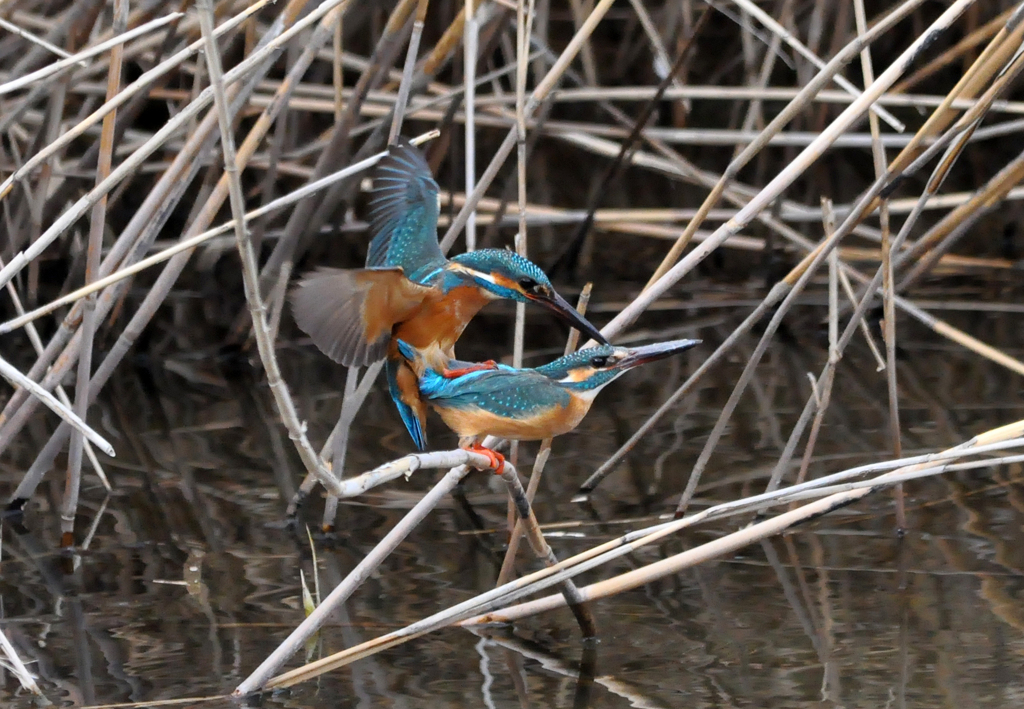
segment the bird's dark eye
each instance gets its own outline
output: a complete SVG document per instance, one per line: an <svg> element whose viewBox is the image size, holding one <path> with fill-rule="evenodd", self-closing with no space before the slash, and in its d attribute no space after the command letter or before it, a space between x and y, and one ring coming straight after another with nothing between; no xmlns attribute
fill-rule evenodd
<svg viewBox="0 0 1024 709"><path fill-rule="evenodd" d="M528 292L536 290L540 286L533 278L526 277L519 280L518 284L523 290Z"/></svg>
<svg viewBox="0 0 1024 709"><path fill-rule="evenodd" d="M590 361L590 365L594 368L598 369L603 368L607 365L608 361L608 356L595 356Z"/></svg>

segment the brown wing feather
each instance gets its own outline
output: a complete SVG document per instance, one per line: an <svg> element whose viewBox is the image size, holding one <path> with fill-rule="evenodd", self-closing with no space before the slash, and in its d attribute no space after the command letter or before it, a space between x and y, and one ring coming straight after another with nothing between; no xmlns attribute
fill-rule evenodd
<svg viewBox="0 0 1024 709"><path fill-rule="evenodd" d="M431 290L407 280L400 268L378 269L352 269L348 270L321 268L304 278L291 293L292 308L297 325L310 336L318 348L333 360L347 366L363 366L384 358L393 326L413 314Z"/></svg>

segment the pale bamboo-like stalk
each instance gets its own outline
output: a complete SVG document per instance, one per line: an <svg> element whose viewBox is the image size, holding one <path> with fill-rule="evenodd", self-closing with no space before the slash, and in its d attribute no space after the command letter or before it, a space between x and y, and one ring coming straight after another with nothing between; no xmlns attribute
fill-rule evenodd
<svg viewBox="0 0 1024 709"><path fill-rule="evenodd" d="M104 53L127 42L160 28L182 17L184 13L174 12L160 18L155 19L94 46L35 71L7 82L0 84L0 96L23 88L73 67L83 61Z"/></svg>
<svg viewBox="0 0 1024 709"><path fill-rule="evenodd" d="M750 0L731 0L760 22L775 35L779 36L786 44L816 67L819 71L825 69L827 64L762 9ZM881 106L873 105L870 109L871 113L885 120L891 127L900 132L905 131L905 125ZM831 78L839 86L853 96L857 96L861 94L860 90L844 77L837 74ZM862 29L858 34L864 34Z"/></svg>
<svg viewBox="0 0 1024 709"><path fill-rule="evenodd" d="M235 696L245 695L265 688L270 677L329 619L331 615L425 517L470 471L470 466L486 470L491 463L485 455L469 451L460 450L437 454L407 456L405 465L410 466L415 462L421 466L452 467L445 475L376 546L321 603L234 691ZM410 474L414 468L406 467L399 475ZM506 468L514 469L506 462Z"/></svg>
<svg viewBox="0 0 1024 709"><path fill-rule="evenodd" d="M116 454L111 444L70 409L55 398L38 384L27 377L4 359L0 357L0 375L17 387L23 388L53 411L73 428L82 433L105 453L112 457Z"/></svg>
<svg viewBox="0 0 1024 709"><path fill-rule="evenodd" d="M181 253L190 251L214 238L232 231L236 227L233 219L183 240L155 254L116 271L94 282L9 321L0 324L0 334L7 333L62 307L75 302L93 293L136 274L150 267L168 260ZM250 221L282 209L337 182L367 170L387 154L385 151L348 166L319 180L310 183L245 214L245 218ZM439 135L437 130L431 130L411 140L413 144L418 145Z"/></svg>
<svg viewBox="0 0 1024 709"><path fill-rule="evenodd" d="M227 178L230 204L235 223L235 232L242 269L245 294L253 321L253 328L259 352L278 411L305 466L311 472L319 473L318 478L329 489L337 483L337 479L323 468L307 437L279 368L266 317L266 310L259 292L259 270L249 237L245 215L245 206L239 174L239 168L232 129L230 108L224 86L224 76L219 52L213 32L213 10L211 0L199 0L200 21L207 47L206 56L221 135L221 142L224 159L224 171Z"/></svg>
<svg viewBox="0 0 1024 709"><path fill-rule="evenodd" d="M530 118L539 105L546 99L580 50L581 46L589 37L615 0L599 0L589 16L574 35L553 65L531 93L524 108L525 117ZM439 243L443 252L448 250L476 207L477 203L490 185L515 145L518 130L514 127L508 133L493 157L489 166L480 177L474 189L467 197L463 206Z"/></svg>
<svg viewBox="0 0 1024 709"><path fill-rule="evenodd" d="M14 674L23 688L38 696L42 697L42 692L36 682L34 677L20 658L16 650L4 633L2 628L0 628L0 652L5 657L11 668Z"/></svg>
<svg viewBox="0 0 1024 709"><path fill-rule="evenodd" d="M463 27L463 56L465 123L464 151L465 155L465 194L472 194L475 186L476 172L475 166L476 150L475 117L476 103L475 89L476 71L479 37L479 24L476 16L474 0L465 0L465 21ZM465 230L467 251L474 251L476 247L476 211L472 208L467 217Z"/></svg>
<svg viewBox="0 0 1024 709"><path fill-rule="evenodd" d="M897 384L897 371L895 359L896 345L896 321L894 301L894 278L893 263L894 253L890 230L888 199L883 195L878 203L879 224L881 232L880 255L882 273L883 329L883 337L886 349L886 375L889 411L890 438L894 457L902 458L902 441L899 412L899 394ZM887 172L887 161L884 148L880 139L880 128L877 115L870 114L868 118L872 139L872 154L876 179ZM902 485L897 485L894 492L896 501L896 528L902 531L907 526L903 490ZM875 76L869 47L865 47L861 54L861 66L865 84L870 83ZM854 11L857 33L862 34L867 31L867 21L863 0L854 0ZM802 466L801 474L807 470ZM812 436L816 432L812 426Z"/></svg>
<svg viewBox="0 0 1024 709"><path fill-rule="evenodd" d="M960 458L1024 445L1024 420L979 435L964 443L939 453L859 467L768 495L760 495L716 506L691 516L627 534L532 574L481 594L408 626L270 679L263 684L264 689L287 687L452 624L471 625L495 622L508 622L559 607L565 602L562 596L552 596L498 611L509 603L656 542L701 522L825 494L829 496L668 558L583 588L587 600L615 595L732 551L848 504L902 480L938 474L951 470L989 467L994 462L987 458L962 465L952 462ZM882 476L859 482L844 482L880 470L892 470ZM1007 461L1024 457L1019 455L1000 459Z"/></svg>

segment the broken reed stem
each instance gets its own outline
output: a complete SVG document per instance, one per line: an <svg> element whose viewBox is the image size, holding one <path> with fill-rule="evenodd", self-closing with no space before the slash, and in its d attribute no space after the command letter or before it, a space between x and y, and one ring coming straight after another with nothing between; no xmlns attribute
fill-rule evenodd
<svg viewBox="0 0 1024 709"><path fill-rule="evenodd" d="M82 433L105 453L112 458L115 454L114 449L111 444L70 409L55 398L47 391L38 384L27 377L1 357L0 360L0 375L16 387L22 388L35 397L59 416L74 429Z"/></svg>
<svg viewBox="0 0 1024 709"><path fill-rule="evenodd" d="M298 415L277 363L276 354L266 318L266 310L259 292L259 272L246 224L244 196L242 192L228 100L226 95L219 51L213 33L213 10L211 0L198 0L201 24L207 48L206 56L221 135L221 141L231 209L235 223L235 232L242 270L245 295L251 313L257 346L278 411L304 465L330 492L337 484L337 478L322 465L306 436L304 426L299 422Z"/></svg>
<svg viewBox="0 0 1024 709"><path fill-rule="evenodd" d="M509 467L503 471L501 476L507 487L518 517L516 529L521 525L534 553L550 568L558 566L558 560L550 546L546 541L534 514L526 492L523 488L514 467ZM582 598L575 584L569 578L558 583L559 589L576 620L583 638L594 638L597 634L597 626L590 609L582 602Z"/></svg>
<svg viewBox="0 0 1024 709"><path fill-rule="evenodd" d="M36 682L34 677L20 658L16 650L4 633L2 628L0 628L0 655L6 658L6 662L21 685L23 689L27 690L42 698L42 692Z"/></svg>
<svg viewBox="0 0 1024 709"><path fill-rule="evenodd" d="M888 202L887 196L882 196L878 204L879 224L881 233L880 256L882 270L883 332L886 349L886 374L889 411L890 438L894 457L902 458L902 448L897 381L897 369L895 365L896 335L893 262L894 252L891 242ZM887 173L887 161L884 147L881 142L878 116L869 113L869 125L872 138L872 154L876 180ZM902 485L896 485L894 489L896 510L895 515L897 530L904 530L906 526L905 506ZM857 33L862 34L867 31L867 21L863 0L854 0L854 11ZM861 51L861 66L865 83L870 83L875 76L869 47ZM834 368L832 368L830 380L834 379ZM816 416L816 422L820 427L820 419ZM802 465L801 474L807 471ZM816 433L812 426L812 436Z"/></svg>
<svg viewBox="0 0 1024 709"><path fill-rule="evenodd" d="M75 430L71 435L64 495L61 508L62 547L74 546L74 527L80 489L84 436ZM84 422L87 418L94 338L97 324L95 308L96 298L95 293L83 301L82 339L75 390L75 412ZM105 195L94 206L91 214L85 271L85 284L88 285L97 278L100 267L102 243L106 222L107 199ZM117 113L115 108L103 118L95 181L100 184L109 174L111 169L115 126ZM123 49L124 44L117 44L111 50L105 101L110 101L120 91ZM113 30L117 34L125 33L128 20L128 0L115 0Z"/></svg>

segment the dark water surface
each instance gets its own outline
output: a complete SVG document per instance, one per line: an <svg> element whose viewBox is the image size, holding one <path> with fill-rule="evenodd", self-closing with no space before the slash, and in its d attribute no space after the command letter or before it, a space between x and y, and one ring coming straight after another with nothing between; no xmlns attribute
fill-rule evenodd
<svg viewBox="0 0 1024 709"><path fill-rule="evenodd" d="M769 542L594 605L601 641L585 649L570 614L564 609L479 635L456 629L437 632L259 701L265 707L723 707L727 706L1018 707L1024 699L1024 491L1021 465L1006 465L908 484L909 531L901 544L895 539L892 498L878 495ZM25 511L26 532L4 527L0 583L4 630L31 665L50 701L67 705L139 702L229 693L301 620L300 570L311 579L313 566L305 533L282 528L284 507L302 472L283 429L274 423L269 392L240 364L182 354L128 365L96 411L119 456L106 464L116 491L108 500L90 472L84 489L78 535L82 541L96 524L87 549L72 557L59 554L56 515L64 475L54 473ZM730 363L713 371L596 493L590 508L569 502L577 486L626 438L748 311L689 313L651 323L650 337L698 334L707 344L677 361L654 364L610 386L577 432L556 441L536 508L542 522L576 521L550 540L560 558L590 547L671 510L755 340L746 340ZM429 517L352 598L323 635L315 657L373 638L493 587L504 543L505 494L480 473L469 477L464 489L477 520L451 500ZM938 450L1024 416L1021 379L901 319L900 377L904 455ZM824 359L820 330L774 344L707 470L695 508L761 491L810 389L806 371L818 372ZM811 477L890 457L884 383L860 342L845 360L809 472ZM368 552L439 473L424 471L341 506L336 537L315 539L324 594ZM345 374L300 341L281 344L286 373L315 442L323 441L339 409ZM346 473L356 473L408 452L410 446L382 389L372 394L354 429ZM634 568L732 531L748 519L701 527L583 576L584 583ZM955 324L1020 356L1019 316L946 314ZM0 486L9 495L45 430L25 433L18 458L2 462ZM4 706L36 706L5 673L0 698ZM317 498L304 511L304 520L316 529L322 504ZM431 443L451 447L454 436L435 427ZM521 550L520 572L537 567L526 548ZM519 469L528 474L535 446L528 445ZM695 323L684 330L665 328L669 321Z"/></svg>

